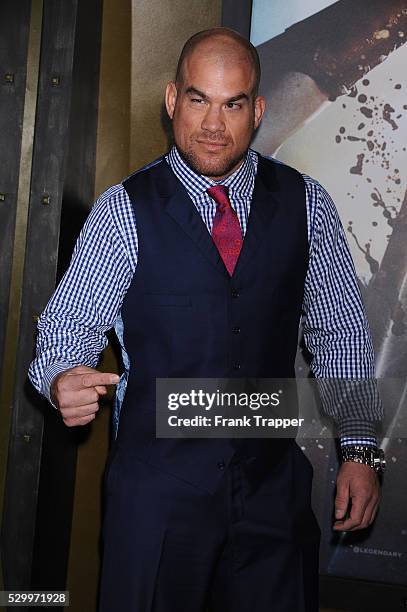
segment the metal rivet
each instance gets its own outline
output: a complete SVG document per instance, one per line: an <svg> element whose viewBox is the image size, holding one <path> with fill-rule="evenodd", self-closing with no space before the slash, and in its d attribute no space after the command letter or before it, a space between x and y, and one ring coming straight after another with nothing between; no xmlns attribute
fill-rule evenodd
<svg viewBox="0 0 407 612"><path fill-rule="evenodd" d="M10 73L6 73L4 78L7 83L13 83L14 81L14 74Z"/></svg>
<svg viewBox="0 0 407 612"><path fill-rule="evenodd" d="M55 87L60 85L60 80L61 80L59 75L55 75L51 77L51 85Z"/></svg>
<svg viewBox="0 0 407 612"><path fill-rule="evenodd" d="M50 195L46 194L45 193L42 197L41 202L45 205L49 205L51 200L51 199Z"/></svg>
<svg viewBox="0 0 407 612"><path fill-rule="evenodd" d="M28 443L30 442L31 438L31 436L27 434L24 434L23 437L24 441Z"/></svg>
<svg viewBox="0 0 407 612"><path fill-rule="evenodd" d="M0 201L4 202L6 198L6 195L4 193L0 193Z"/></svg>

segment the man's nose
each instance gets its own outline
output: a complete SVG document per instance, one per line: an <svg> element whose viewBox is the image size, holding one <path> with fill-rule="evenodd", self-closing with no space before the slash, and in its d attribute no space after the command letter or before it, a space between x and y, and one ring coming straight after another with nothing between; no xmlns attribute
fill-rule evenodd
<svg viewBox="0 0 407 612"><path fill-rule="evenodd" d="M210 105L207 110L203 119L201 126L203 130L209 131L214 133L221 131L221 132L225 131L226 126L225 125L222 109L218 107L212 106Z"/></svg>

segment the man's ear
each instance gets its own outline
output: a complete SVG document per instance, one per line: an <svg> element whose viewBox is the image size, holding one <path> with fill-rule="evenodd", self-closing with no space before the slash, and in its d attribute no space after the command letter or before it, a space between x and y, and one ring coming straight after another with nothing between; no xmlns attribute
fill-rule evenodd
<svg viewBox="0 0 407 612"><path fill-rule="evenodd" d="M176 86L174 82L169 82L166 87L165 96L165 102L167 113L172 120L174 113L177 96L177 91Z"/></svg>
<svg viewBox="0 0 407 612"><path fill-rule="evenodd" d="M264 114L266 104L265 99L263 96L257 96L255 100L254 107L255 111L254 128L257 129L259 125Z"/></svg>

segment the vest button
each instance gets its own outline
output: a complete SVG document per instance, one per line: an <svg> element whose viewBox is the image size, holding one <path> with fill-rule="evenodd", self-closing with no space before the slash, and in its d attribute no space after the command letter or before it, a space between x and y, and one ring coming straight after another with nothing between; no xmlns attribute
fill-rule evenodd
<svg viewBox="0 0 407 612"><path fill-rule="evenodd" d="M237 326L232 328L232 332L235 334L239 334L241 330L240 327Z"/></svg>
<svg viewBox="0 0 407 612"><path fill-rule="evenodd" d="M232 290L231 294L234 299L238 298L240 295L238 291L236 290Z"/></svg>
<svg viewBox="0 0 407 612"><path fill-rule="evenodd" d="M233 362L232 367L235 370L239 370L241 368L241 364L239 363L234 363Z"/></svg>
<svg viewBox="0 0 407 612"><path fill-rule="evenodd" d="M223 461L219 461L217 464L217 466L219 470L223 470L225 467L225 462Z"/></svg>

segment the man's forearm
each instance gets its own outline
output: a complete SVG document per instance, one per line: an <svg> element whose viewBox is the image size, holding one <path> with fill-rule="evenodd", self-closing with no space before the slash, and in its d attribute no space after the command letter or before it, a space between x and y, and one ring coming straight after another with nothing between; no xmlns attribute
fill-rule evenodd
<svg viewBox="0 0 407 612"><path fill-rule="evenodd" d="M343 445L359 444L362 439L368 445L376 445L376 425L382 420L383 412L377 388L372 340L361 297L353 264L337 211L328 193L318 184L308 187L309 197L317 200L312 213L313 224L310 243L310 260L304 299L304 338L306 346L312 355L311 368L317 380L324 411L335 421Z"/></svg>

